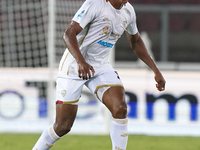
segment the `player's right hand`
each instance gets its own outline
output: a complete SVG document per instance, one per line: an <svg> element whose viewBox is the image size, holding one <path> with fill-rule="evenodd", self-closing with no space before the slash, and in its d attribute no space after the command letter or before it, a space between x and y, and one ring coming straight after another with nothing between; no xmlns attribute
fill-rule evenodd
<svg viewBox="0 0 200 150"><path fill-rule="evenodd" d="M87 63L85 62L81 62L83 63L78 63L78 76L84 80L90 79L93 75L94 76L95 71L93 67Z"/></svg>

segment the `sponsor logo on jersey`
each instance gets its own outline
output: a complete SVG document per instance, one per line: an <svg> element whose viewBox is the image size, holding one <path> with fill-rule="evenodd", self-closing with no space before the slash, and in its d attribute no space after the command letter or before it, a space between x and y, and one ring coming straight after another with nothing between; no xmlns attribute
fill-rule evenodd
<svg viewBox="0 0 200 150"><path fill-rule="evenodd" d="M108 43L109 42L105 42L101 40L97 43L103 46L112 48L114 44Z"/></svg>
<svg viewBox="0 0 200 150"><path fill-rule="evenodd" d="M111 36L119 38L121 37L121 35L116 33L111 32Z"/></svg>
<svg viewBox="0 0 200 150"><path fill-rule="evenodd" d="M81 18L85 11L84 9L79 15L78 13L78 17Z"/></svg>

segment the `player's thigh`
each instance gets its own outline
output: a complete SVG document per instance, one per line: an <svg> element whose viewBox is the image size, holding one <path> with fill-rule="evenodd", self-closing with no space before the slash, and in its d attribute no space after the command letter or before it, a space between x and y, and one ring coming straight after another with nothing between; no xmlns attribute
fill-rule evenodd
<svg viewBox="0 0 200 150"><path fill-rule="evenodd" d="M110 69L105 72L101 74L96 76L87 82L86 81L86 85L90 90L97 98L98 99L103 102L102 98L104 94L104 92L108 90L111 87L122 87L123 90L123 85L118 74L115 70L111 68L112 69Z"/></svg>
<svg viewBox="0 0 200 150"><path fill-rule="evenodd" d="M111 112L118 111L126 111L125 109L127 108L125 100L125 92L123 87L118 86L114 86L112 87L111 87L105 91L102 98L103 100L103 102Z"/></svg>
<svg viewBox="0 0 200 150"><path fill-rule="evenodd" d="M125 118L127 113L127 106L125 100L125 93L123 85L118 74L114 69L111 69L106 72L98 76L93 80L89 82L88 86L92 92L93 90L94 92L94 93L99 100L103 102L105 106L109 109L112 114L113 117L116 118Z"/></svg>
<svg viewBox="0 0 200 150"><path fill-rule="evenodd" d="M77 104L79 100L83 86L85 81L81 80L82 79L78 80L66 78L57 78L56 84L57 82L56 89L56 120L54 126L54 128L56 132L59 136L61 136L69 132L74 122L77 112L78 106Z"/></svg>

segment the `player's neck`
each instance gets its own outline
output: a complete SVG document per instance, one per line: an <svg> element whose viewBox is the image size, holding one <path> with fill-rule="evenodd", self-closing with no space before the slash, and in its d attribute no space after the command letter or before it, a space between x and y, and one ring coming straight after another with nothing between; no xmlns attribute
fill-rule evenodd
<svg viewBox="0 0 200 150"><path fill-rule="evenodd" d="M115 0L109 0L111 4L114 8L119 10L120 9L123 7L123 3L120 2Z"/></svg>

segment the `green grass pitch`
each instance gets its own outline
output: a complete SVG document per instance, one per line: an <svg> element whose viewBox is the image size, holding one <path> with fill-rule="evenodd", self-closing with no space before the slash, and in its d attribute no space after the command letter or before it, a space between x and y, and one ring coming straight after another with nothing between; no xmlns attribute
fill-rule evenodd
<svg viewBox="0 0 200 150"><path fill-rule="evenodd" d="M174 137L156 136L134 135L129 135L129 139L128 143L127 150L200 150L200 137ZM102 135L66 135L57 142L51 150L111 150L111 143L109 135L104 136ZM0 134L0 150L31 150L33 146L37 140L39 138L40 134L9 134L5 133L7 134Z"/></svg>

